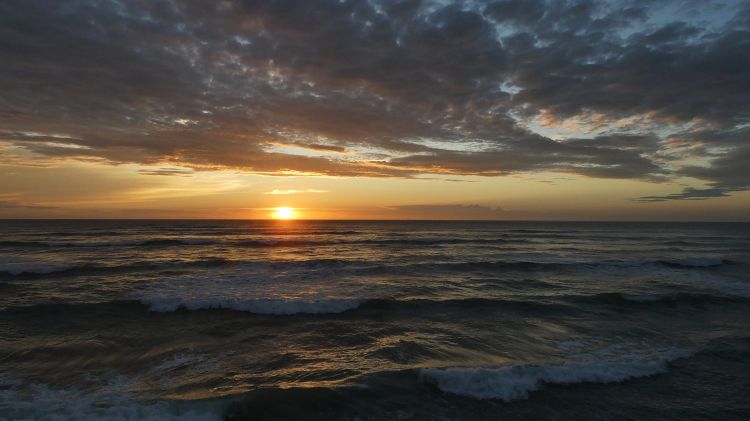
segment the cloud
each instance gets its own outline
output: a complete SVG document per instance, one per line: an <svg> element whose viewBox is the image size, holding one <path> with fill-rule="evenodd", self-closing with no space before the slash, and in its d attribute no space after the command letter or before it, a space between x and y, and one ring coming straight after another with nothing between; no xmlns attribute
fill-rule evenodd
<svg viewBox="0 0 750 421"><path fill-rule="evenodd" d="M503 219L504 213L502 209L498 207L490 207L478 205L455 205L449 204L441 205L407 205L391 207L390 210L394 212L396 217L404 219L443 220L494 220Z"/></svg>
<svg viewBox="0 0 750 421"><path fill-rule="evenodd" d="M23 202L4 200L0 200L0 209L19 209L38 210L42 210L57 209L53 206L47 206L43 205L33 204Z"/></svg>
<svg viewBox="0 0 750 421"><path fill-rule="evenodd" d="M701 188L687 187L681 192L663 196L650 196L641 198L636 200L643 201L690 200L703 200L711 198L728 196L735 191L745 191L750 190L750 172L747 167L750 162L750 146L747 142L750 138L750 127L745 126L736 129L720 130L698 130L687 133L682 137L691 144L697 144L699 149L699 155L707 159L704 165L686 165L679 169L678 174L685 177L691 177L708 181L708 188Z"/></svg>
<svg viewBox="0 0 750 421"><path fill-rule="evenodd" d="M275 190L263 193L270 195L289 195L293 194L314 193L326 193L329 192L325 190L311 189L306 189L302 190L292 189L283 190L277 189L273 189Z"/></svg>
<svg viewBox="0 0 750 421"><path fill-rule="evenodd" d="M726 197L731 190L722 188L712 188L700 189L688 187L683 190L682 192L660 196L647 196L635 199L635 201L646 202L660 202L672 200L705 200L718 197Z"/></svg>
<svg viewBox="0 0 750 421"><path fill-rule="evenodd" d="M194 172L190 169L180 168L157 168L159 169L147 170L139 170L138 173L144 175L172 176L180 176L187 177L191 176Z"/></svg>
<svg viewBox="0 0 750 421"><path fill-rule="evenodd" d="M0 139L49 159L99 159L112 164L129 163L197 169L226 169L273 175L307 174L353 177L413 177L429 174L500 176L520 172L554 171L594 177L661 181L684 175L699 179L727 193L746 187L745 170L734 164L746 155L748 146L736 139L750 120L750 7L746 3L709 1L696 3L587 0L516 0L443 2L256 0L148 2L11 0L0 5L0 92ZM572 118L576 133L552 140L556 127ZM676 133L691 146L689 157L672 146ZM144 174L179 175L180 171L144 170ZM307 149L307 154L288 148L269 149L269 145L284 145ZM711 161L707 168L685 161Z"/></svg>

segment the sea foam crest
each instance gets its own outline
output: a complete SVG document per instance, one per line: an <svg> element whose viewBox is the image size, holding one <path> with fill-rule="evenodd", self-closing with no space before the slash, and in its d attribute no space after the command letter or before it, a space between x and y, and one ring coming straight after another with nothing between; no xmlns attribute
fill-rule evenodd
<svg viewBox="0 0 750 421"><path fill-rule="evenodd" d="M444 392L479 399L499 399L505 401L511 401L528 398L529 393L539 389L544 384L570 384L588 382L605 383L620 382L634 378L650 376L664 372L671 361L689 356L689 352L675 351L666 355L645 359L614 361L596 361L567 363L558 365L519 365L499 367L462 367L421 369L420 376L424 381L435 385Z"/></svg>
<svg viewBox="0 0 750 421"><path fill-rule="evenodd" d="M356 300L334 299L318 300L265 299L257 298L248 299L242 298L142 298L141 302L149 306L152 311L161 312L172 312L180 309L191 310L214 309L227 309L248 312L258 314L278 315L338 313L357 308L362 301Z"/></svg>

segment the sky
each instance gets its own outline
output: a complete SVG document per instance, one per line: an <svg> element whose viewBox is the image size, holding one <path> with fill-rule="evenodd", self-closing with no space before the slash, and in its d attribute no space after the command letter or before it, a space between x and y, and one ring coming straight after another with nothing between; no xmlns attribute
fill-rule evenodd
<svg viewBox="0 0 750 421"><path fill-rule="evenodd" d="M750 2L741 0L523 0L471 1L301 0L229 1L177 0L7 0L0 3L0 218L269 218L281 206L294 208L296 217L322 219L646 220L750 220Z"/></svg>

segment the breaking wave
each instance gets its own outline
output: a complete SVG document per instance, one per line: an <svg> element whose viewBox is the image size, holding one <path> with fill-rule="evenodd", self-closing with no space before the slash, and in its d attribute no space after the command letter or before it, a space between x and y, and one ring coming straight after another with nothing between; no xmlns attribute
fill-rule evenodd
<svg viewBox="0 0 750 421"><path fill-rule="evenodd" d="M187 402L182 404L158 400L140 400L132 390L135 385L135 381L118 376L96 390L89 391L73 387L67 388L52 387L44 384L25 384L16 378L0 373L0 408L3 412L2 419L43 419L72 419L143 420L191 420L198 421L221 420L220 408L204 408L197 404L195 408L186 407L192 403Z"/></svg>
<svg viewBox="0 0 750 421"><path fill-rule="evenodd" d="M664 355L647 359L636 359L613 361L574 362L555 365L544 364L540 365L518 365L499 367L472 367L428 368L420 370L420 375L423 381L436 386L444 392L477 399L498 399L506 402L528 398L530 392L538 390L545 384L558 384L563 385L588 382L601 383L621 382L635 378L652 376L666 371L670 362L692 355L685 351L674 351Z"/></svg>
<svg viewBox="0 0 750 421"><path fill-rule="evenodd" d="M359 307L361 300L339 300L335 299L325 300L309 300L257 299L211 298L204 299L200 298L141 298L141 303L148 305L151 310L157 312L173 312L179 310L201 310L222 309L242 311L256 314L279 315L308 314L326 314L339 313Z"/></svg>

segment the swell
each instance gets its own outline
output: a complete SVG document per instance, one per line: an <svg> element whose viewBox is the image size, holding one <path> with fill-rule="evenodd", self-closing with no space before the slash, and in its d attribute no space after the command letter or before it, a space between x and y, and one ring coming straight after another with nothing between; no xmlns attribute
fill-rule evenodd
<svg viewBox="0 0 750 421"><path fill-rule="evenodd" d="M540 298L529 297L513 299L471 297L441 300L421 299L364 298L300 299L216 297L180 297L146 296L139 298L87 303L42 303L26 306L6 308L3 312L34 313L51 313L100 310L105 311L120 310L126 312L144 310L157 313L201 312L206 313L231 311L251 314L277 316L305 315L345 314L367 317L385 314L425 315L444 312L462 314L479 311L503 311L554 314L569 314L575 312L597 311L594 306L631 306L635 309L679 305L700 306L708 304L749 304L748 298L686 293L663 295L637 295L612 292L590 295L564 295Z"/></svg>
<svg viewBox="0 0 750 421"><path fill-rule="evenodd" d="M363 412L374 416L366 419L396 419L397 410L405 414L404 419L494 419L501 413L513 419L535 419L532 412L514 412L512 407L498 407L496 401L512 402L530 398L534 392L546 385L564 387L581 383L609 384L656 376L678 367L678 361L692 358L695 354L688 350L672 348L652 355L635 353L620 359L597 359L557 364L542 363L534 365L527 364L487 367L410 368L396 371L380 371L364 375L349 383L334 387L264 387L253 390L228 405L224 414L226 420L263 419L360 419ZM543 418L550 415L548 405L540 401L537 413ZM581 409L575 416L560 419L581 419ZM454 396L449 402L444 399L445 393ZM478 400L494 400L485 404ZM456 396L467 400L462 402ZM403 408L410 408L408 414Z"/></svg>
<svg viewBox="0 0 750 421"><path fill-rule="evenodd" d="M139 301L148 306L151 311L158 312L174 312L178 310L188 311L205 310L233 310L255 314L272 315L317 314L337 314L360 307L360 301L352 299L297 300L257 298L249 299L227 298L209 298L205 299L197 298L144 298Z"/></svg>
<svg viewBox="0 0 750 421"><path fill-rule="evenodd" d="M0 271L0 280L12 280L16 279L21 280L79 276L92 275L113 274L140 271L156 271L174 269L185 269L203 267L205 268L223 266L234 264L231 260L216 258L191 261L163 262L135 262L121 265L111 266L92 264L88 264L65 266L30 265L27 267L20 267L10 270L7 269Z"/></svg>
<svg viewBox="0 0 750 421"><path fill-rule="evenodd" d="M443 238L391 238L379 239L367 238L365 239L341 240L286 239L259 239L237 240L228 240L222 243L227 246L256 248L277 247L299 247L322 246L359 245L389 245L396 246L435 245L433 246L460 244L527 244L531 241L520 239L505 239L501 238L485 239Z"/></svg>
<svg viewBox="0 0 750 421"><path fill-rule="evenodd" d="M322 270L329 269L348 271L354 274L385 275L390 274L415 274L453 272L527 272L569 270L634 269L652 267L662 267L681 270L711 270L727 265L736 265L741 263L726 259L702 258L671 260L621 261L561 262L504 261L486 262L465 262L417 263L398 265L362 260L328 259L319 259L292 261L272 261L264 262L212 258L190 261L169 261L165 262L153 261L135 262L122 265L107 266L92 264L57 266L51 264L40 263L5 265L0 264L0 279L28 279L142 271L167 270L165 269L186 270L191 268L228 266L262 268L273 270L296 269Z"/></svg>
<svg viewBox="0 0 750 421"><path fill-rule="evenodd" d="M8 240L0 241L0 248L100 248L123 247L166 247L210 245L219 244L223 246L259 248L274 247L300 247L351 245L394 246L488 245L537 244L541 242L558 239L581 240L572 242L578 244L588 243L596 245L603 241L609 242L622 241L644 243L651 246L716 247L742 247L750 243L727 239L715 242L708 242L704 239L676 240L661 240L650 237L576 236L552 234L544 236L530 235L512 235L502 234L489 238L461 238L416 236L389 238L367 238L357 237L364 233L357 231L302 232L244 232L237 235L250 235L250 238L237 238L227 237L228 233L217 233L213 236L205 232L196 233L197 237L173 237L138 239L118 239L99 241L80 241L70 240L54 241L32 240ZM125 234L113 232L98 234L94 233L72 234L69 237L84 236L111 236L122 238ZM304 238L279 238L279 236L299 235ZM63 233L53 233L50 237L66 235ZM356 236L349 239L344 236Z"/></svg>
<svg viewBox="0 0 750 421"><path fill-rule="evenodd" d="M87 231L79 232L67 232L62 231L58 232L52 232L46 233L44 232L31 234L36 237L88 237L115 236L126 235L126 233L119 231L97 231L85 232Z"/></svg>
<svg viewBox="0 0 750 421"><path fill-rule="evenodd" d="M395 239L370 239L357 241L357 243L365 244L386 245L429 245L452 244L527 244L532 242L525 239L491 238L489 239L475 238L477 239L459 238L397 238Z"/></svg>
<svg viewBox="0 0 750 421"><path fill-rule="evenodd" d="M657 260L656 263L660 265L675 268L699 269L700 268L715 268L724 265L731 265L739 263L728 259L706 258L698 258L696 259L668 260Z"/></svg>
<svg viewBox="0 0 750 421"><path fill-rule="evenodd" d="M728 259L708 258L695 258L691 259L659 260L645 260L625 261L611 260L584 262L550 262L516 261L474 262L417 263L401 267L379 268L385 271L411 269L423 270L468 271L502 271L506 270L519 271L544 271L567 270L608 269L632 269L652 267L664 267L674 269L712 269L727 265L734 265L740 263Z"/></svg>
<svg viewBox="0 0 750 421"><path fill-rule="evenodd" d="M630 305L636 307L687 305L697 306L707 304L750 303L746 297L713 295L700 293L685 293L654 295L641 295L612 292L589 295L563 295L542 297L496 298L480 298L472 297L441 300L419 299L402 300L394 299L370 299L362 301L358 310L367 311L416 311L433 312L439 310L503 309L555 312L585 311L588 304L611 306L617 306Z"/></svg>
<svg viewBox="0 0 750 421"><path fill-rule="evenodd" d="M594 303L621 306L629 305L634 306L648 306L667 305L671 306L681 304L697 306L711 304L748 303L747 297L735 296L714 295L702 293L689 293L685 292L670 294L629 294L618 292L611 292L609 293L601 293L588 296L572 296L568 298L572 301L582 303Z"/></svg>
<svg viewBox="0 0 750 421"><path fill-rule="evenodd" d="M350 269L355 271L363 267L373 266L370 262L358 260L330 259L316 259L293 261L266 261L236 260L221 258L207 258L198 260L160 261L140 261L119 265L103 265L91 264L69 265L57 265L53 263L30 263L26 265L14 264L0 264L0 280L17 279L35 279L51 277L65 277L98 274L109 274L140 271L187 270L199 268L215 268L219 267L241 269L264 269L270 271L293 269L321 270L330 269Z"/></svg>
<svg viewBox="0 0 750 421"><path fill-rule="evenodd" d="M139 240L97 241L86 241L82 242L68 241L0 241L0 247L13 248L98 248L121 247L145 247L168 246L192 246L213 244L217 242L215 239L201 238L153 238L155 239Z"/></svg>
<svg viewBox="0 0 750 421"><path fill-rule="evenodd" d="M0 241L0 247L9 248L99 248L122 247L163 247L208 245L219 244L232 247L264 248L271 247L302 247L348 245L425 245L478 244L526 244L531 242L523 239L509 239L497 238L493 239L419 238L371 239L338 240L294 239L236 239L198 238L158 238L143 240L125 240L93 242L89 241L32 241L20 240ZM333 235L350 235L345 233L336 233ZM277 236L286 234L278 233Z"/></svg>

